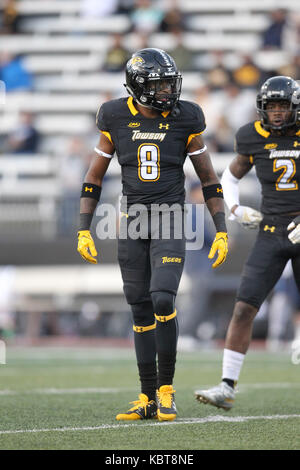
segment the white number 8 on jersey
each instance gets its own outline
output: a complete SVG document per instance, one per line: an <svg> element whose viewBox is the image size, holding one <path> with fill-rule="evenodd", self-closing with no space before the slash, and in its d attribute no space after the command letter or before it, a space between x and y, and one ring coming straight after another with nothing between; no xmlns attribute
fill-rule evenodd
<svg viewBox="0 0 300 470"><path fill-rule="evenodd" d="M138 174L140 179L147 182L149 181L153 182L158 180L160 176L160 151L158 146L154 144L144 143L139 146L138 151Z"/></svg>

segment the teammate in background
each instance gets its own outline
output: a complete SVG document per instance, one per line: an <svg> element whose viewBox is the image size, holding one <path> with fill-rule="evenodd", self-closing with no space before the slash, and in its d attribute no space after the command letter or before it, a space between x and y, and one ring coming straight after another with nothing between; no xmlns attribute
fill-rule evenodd
<svg viewBox="0 0 300 470"><path fill-rule="evenodd" d="M97 263L95 246L89 230L94 211L100 198L102 181L115 150L122 170L123 196L121 203L121 222L120 233L128 235L118 239L118 258L122 275L126 299L132 310L135 348L141 386L141 393L130 409L117 415L116 420L132 420L156 418L163 421L173 420L176 416L173 383L175 367L178 330L175 305L175 299L182 273L185 255L185 242L184 235L179 239L174 236L175 215L182 215L185 195L183 166L186 156L190 157L196 172L202 183L205 200L215 224L217 233L208 256L212 259L218 253L214 268L224 262L227 252L227 237L222 190L201 135L205 128L204 116L200 107L193 103L179 100L182 78L173 59L162 50L148 48L136 52L128 62L126 69L126 88L131 96L103 103L97 114L97 125L101 133L99 143L95 150L97 154L86 175L82 190L80 214L81 220L78 236L78 250L84 259L92 263ZM138 203L144 206L145 227L149 221L146 237L140 236L136 239L130 236L130 227L137 217L133 206ZM170 235L168 239L162 235L162 213L159 214L159 227L153 227L151 217L154 205L164 204L164 211L170 215ZM175 203L177 210L171 209Z"/></svg>
<svg viewBox="0 0 300 470"><path fill-rule="evenodd" d="M275 76L265 82L257 96L257 110L261 120L249 123L239 129L236 136L236 149L238 154L224 172L221 180L224 191L224 199L231 212L231 217L246 227L253 228L259 227L259 233L242 272L241 281L233 314L227 333L223 358L222 382L217 386L207 390L199 390L195 392L196 398L201 402L210 404L228 410L233 406L235 395L234 387L239 377L243 362L251 340L253 320L261 305L280 277L288 261L291 259L295 281L300 291L300 134L299 119L300 87L293 79L283 76ZM262 188L262 196L261 213L249 207L239 205L238 181L254 166Z"/></svg>

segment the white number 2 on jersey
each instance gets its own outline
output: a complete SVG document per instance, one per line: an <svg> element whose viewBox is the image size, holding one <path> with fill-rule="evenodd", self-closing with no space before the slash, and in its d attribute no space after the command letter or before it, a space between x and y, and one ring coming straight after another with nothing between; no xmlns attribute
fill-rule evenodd
<svg viewBox="0 0 300 470"><path fill-rule="evenodd" d="M298 185L297 181L291 181L296 172L296 165L294 159L275 159L273 163L273 171L275 172L280 170L284 170L283 171L276 181L276 190L280 191L287 190L298 190Z"/></svg>

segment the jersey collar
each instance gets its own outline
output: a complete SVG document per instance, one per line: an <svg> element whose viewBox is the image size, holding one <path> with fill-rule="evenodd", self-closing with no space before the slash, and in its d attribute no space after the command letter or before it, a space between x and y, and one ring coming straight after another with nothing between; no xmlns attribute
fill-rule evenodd
<svg viewBox="0 0 300 470"><path fill-rule="evenodd" d="M135 115L139 113L139 112L135 107L133 103L133 98L134 97L130 96L127 101L127 104L130 111L133 116L137 116ZM165 111L160 114L165 118L169 115L170 111Z"/></svg>
<svg viewBox="0 0 300 470"><path fill-rule="evenodd" d="M261 135L266 138L269 137L270 133L264 129L263 128L260 121L255 121L254 126L257 132ZM296 136L300 136L300 129L296 134Z"/></svg>
<svg viewBox="0 0 300 470"><path fill-rule="evenodd" d="M264 129L263 128L260 121L255 121L254 125L256 132L265 138L268 138L270 134L270 132L269 132Z"/></svg>

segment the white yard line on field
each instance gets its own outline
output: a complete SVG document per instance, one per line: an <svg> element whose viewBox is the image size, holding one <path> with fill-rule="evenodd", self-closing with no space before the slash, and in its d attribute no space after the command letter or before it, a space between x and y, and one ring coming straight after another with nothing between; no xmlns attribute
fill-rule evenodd
<svg viewBox="0 0 300 470"><path fill-rule="evenodd" d="M118 393L130 391L134 391L137 389L131 388L87 388L73 388L69 389L55 388L39 388L41 389L21 390L0 390L0 396L21 395L36 395L34 394L43 395L57 395L78 394L101 394Z"/></svg>
<svg viewBox="0 0 300 470"><path fill-rule="evenodd" d="M89 431L94 431L110 429L133 428L140 426L164 426L188 424L202 424L223 422L234 423L241 423L253 420L275 420L296 418L300 418L300 414L293 414L289 415L278 415L256 416L243 416L229 417L217 415L218 416L209 416L205 418L200 418L180 419L170 422L155 422L123 424L104 424L100 426L80 427L48 428L50 429L35 429L13 430L4 430L0 431L0 435L11 434L31 433L50 432L66 432Z"/></svg>
<svg viewBox="0 0 300 470"><path fill-rule="evenodd" d="M271 389L269 388L277 389L298 388L300 387L300 383L279 382L277 383L262 383L244 384L238 385L238 389L241 391L245 391L249 389Z"/></svg>
<svg viewBox="0 0 300 470"><path fill-rule="evenodd" d="M265 382L267 383L263 383L239 384L237 386L237 392L241 392L243 393L248 391L249 390L262 390L267 389L265 390L272 389L289 389L300 388L300 382L297 383L289 382L271 383ZM198 390L205 390L213 386L213 384L208 384L210 385L205 385L194 387Z"/></svg>
<svg viewBox="0 0 300 470"><path fill-rule="evenodd" d="M98 387L86 388L56 388L41 388L25 390L12 390L8 389L0 390L0 396L21 395L41 394L42 395L56 395L79 394L102 394L130 392L130 391L134 392L137 389L132 387L128 388L113 388ZM249 390L254 389L260 390L261 389L289 389L300 388L300 383L295 383L284 382L280 383L263 383L243 384L238 386L238 391L243 393ZM213 385L204 385L200 387L194 387L194 389L205 389L210 387ZM193 387L191 387L191 391L193 392ZM181 389L178 386L177 389Z"/></svg>
<svg viewBox="0 0 300 470"><path fill-rule="evenodd" d="M97 393L101 394L112 393L120 393L121 389L117 388L74 388L70 389L50 388L44 388L46 389L40 388L42 389L35 389L25 393L40 394L53 395L76 394L86 394L84 393L90 394ZM126 389L122 389L122 392L123 391L127 391ZM130 388L129 391L134 389Z"/></svg>

